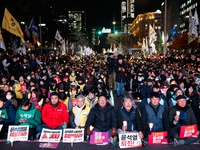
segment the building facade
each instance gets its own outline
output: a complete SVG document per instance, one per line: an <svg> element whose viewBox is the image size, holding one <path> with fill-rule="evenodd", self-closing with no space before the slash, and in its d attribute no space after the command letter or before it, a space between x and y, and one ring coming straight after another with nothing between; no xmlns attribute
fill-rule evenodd
<svg viewBox="0 0 200 150"><path fill-rule="evenodd" d="M161 29L161 14L162 14L160 10L155 11L157 12L151 12L138 15L134 21L133 22L131 26L131 35L132 33L134 37L138 37L138 45L142 45L142 41L144 36L148 36L149 34L149 25L151 25L158 34L158 29Z"/></svg>

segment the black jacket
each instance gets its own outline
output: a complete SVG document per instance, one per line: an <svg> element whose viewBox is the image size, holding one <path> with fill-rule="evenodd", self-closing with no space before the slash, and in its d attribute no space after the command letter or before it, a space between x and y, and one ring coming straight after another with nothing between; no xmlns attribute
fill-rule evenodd
<svg viewBox="0 0 200 150"><path fill-rule="evenodd" d="M126 70L126 65L124 61L123 60L122 64L120 64L117 62L115 69L116 74L116 78L115 81L121 83L121 78L122 80L122 82L125 83L126 82L126 78L125 74ZM125 70L125 72L123 72L119 71L119 68L124 68Z"/></svg>
<svg viewBox="0 0 200 150"><path fill-rule="evenodd" d="M115 108L112 106L107 102L106 106L105 115L105 120L103 123L101 120L101 112L99 108L100 108L100 105L97 103L90 111L86 124L86 128L87 128L91 125L92 125L96 128L103 132L104 132L112 128L113 127L117 128L117 120L116 115Z"/></svg>
<svg viewBox="0 0 200 150"><path fill-rule="evenodd" d="M108 73L110 74L114 71L115 63L115 59L110 57L108 57L107 61Z"/></svg>
<svg viewBox="0 0 200 150"><path fill-rule="evenodd" d="M196 117L196 119L198 119L199 121L200 117L200 111L199 106L200 100L200 96L196 94L197 95L195 95L191 97L190 97L192 101L191 106L193 110Z"/></svg>

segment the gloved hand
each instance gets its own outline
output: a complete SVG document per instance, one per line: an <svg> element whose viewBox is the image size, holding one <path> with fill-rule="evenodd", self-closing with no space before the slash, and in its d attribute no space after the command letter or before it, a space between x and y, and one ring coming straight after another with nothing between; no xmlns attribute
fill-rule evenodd
<svg viewBox="0 0 200 150"><path fill-rule="evenodd" d="M1 117L0 118L0 124L3 124L5 121L5 119Z"/></svg>
<svg viewBox="0 0 200 150"><path fill-rule="evenodd" d="M112 138L113 137L117 135L117 129L114 127L112 127L111 134Z"/></svg>
<svg viewBox="0 0 200 150"><path fill-rule="evenodd" d="M67 129L67 123L65 122L64 121L62 125L60 125L64 128L62 129Z"/></svg>

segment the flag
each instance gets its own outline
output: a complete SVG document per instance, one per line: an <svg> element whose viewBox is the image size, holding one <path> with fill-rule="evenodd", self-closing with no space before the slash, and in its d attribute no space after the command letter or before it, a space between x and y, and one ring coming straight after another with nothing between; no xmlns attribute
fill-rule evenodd
<svg viewBox="0 0 200 150"><path fill-rule="evenodd" d="M0 47L2 50L3 48L5 52L6 50L4 42L3 37L1 33L1 28L0 31Z"/></svg>
<svg viewBox="0 0 200 150"><path fill-rule="evenodd" d="M146 47L145 42L145 38L143 38L143 42L142 47L143 54L145 54L145 49Z"/></svg>
<svg viewBox="0 0 200 150"><path fill-rule="evenodd" d="M22 42L25 43L24 38L24 36L19 24L6 8L5 9L4 17L3 19L2 28L3 28L9 32L21 38Z"/></svg>
<svg viewBox="0 0 200 150"><path fill-rule="evenodd" d="M34 46L36 44L38 40L36 39L36 35L34 31L32 31L32 34Z"/></svg>
<svg viewBox="0 0 200 150"><path fill-rule="evenodd" d="M147 35L146 38L146 53L148 53L148 46Z"/></svg>
<svg viewBox="0 0 200 150"><path fill-rule="evenodd" d="M173 38L177 33L176 25L174 23L174 25L172 29L169 37L167 41L167 42L171 42L173 39Z"/></svg>
<svg viewBox="0 0 200 150"><path fill-rule="evenodd" d="M25 25L25 32L28 38L30 37L30 34L26 24Z"/></svg>
<svg viewBox="0 0 200 150"><path fill-rule="evenodd" d="M60 34L58 30L56 32L55 39L58 40L62 45L63 39Z"/></svg>
<svg viewBox="0 0 200 150"><path fill-rule="evenodd" d="M151 25L149 25L149 41L150 39L149 44L151 47L151 44L155 42L157 39L155 30L153 29Z"/></svg>
<svg viewBox="0 0 200 150"><path fill-rule="evenodd" d="M57 76L53 79L56 80L56 81L58 85L61 81L59 77Z"/></svg>
<svg viewBox="0 0 200 150"><path fill-rule="evenodd" d="M2 40L1 28L0 30L0 42L2 42L3 38Z"/></svg>
<svg viewBox="0 0 200 150"><path fill-rule="evenodd" d="M61 51L61 55L65 55L66 51L65 47L65 43L66 42L62 42L60 49ZM65 41L65 39L63 40Z"/></svg>
<svg viewBox="0 0 200 150"><path fill-rule="evenodd" d="M195 9L195 12L192 26L192 34L194 34L195 38L199 38L198 37L197 25L199 25L198 14L197 13L197 9Z"/></svg>
<svg viewBox="0 0 200 150"><path fill-rule="evenodd" d="M192 33L193 19L191 10L190 8L189 17L189 27L188 40L188 44L190 44L195 38L193 34Z"/></svg>
<svg viewBox="0 0 200 150"><path fill-rule="evenodd" d="M120 54L122 49L121 43L120 41L119 50Z"/></svg>
<svg viewBox="0 0 200 150"><path fill-rule="evenodd" d="M166 42L165 38L164 31L162 31L162 44L165 44L165 40Z"/></svg>
<svg viewBox="0 0 200 150"><path fill-rule="evenodd" d="M160 34L159 38L158 51L160 51L161 53L162 49L162 36Z"/></svg>
<svg viewBox="0 0 200 150"><path fill-rule="evenodd" d="M39 34L38 29L34 20L34 17L33 17L29 26L29 29L35 32L34 34L36 35L34 35L36 40L38 40L39 36Z"/></svg>

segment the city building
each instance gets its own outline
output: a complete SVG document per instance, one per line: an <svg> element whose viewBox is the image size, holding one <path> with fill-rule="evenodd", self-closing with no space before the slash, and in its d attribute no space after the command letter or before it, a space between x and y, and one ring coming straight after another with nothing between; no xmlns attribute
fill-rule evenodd
<svg viewBox="0 0 200 150"><path fill-rule="evenodd" d="M98 33L97 35L97 30L96 29L92 29L92 35L91 40L92 46L99 45L100 43L99 42L99 38L100 40Z"/></svg>
<svg viewBox="0 0 200 150"><path fill-rule="evenodd" d="M135 17L135 0L124 0L126 1L122 1L121 4L121 32L126 32L124 33L130 32L130 30L131 24L133 20Z"/></svg>
<svg viewBox="0 0 200 150"><path fill-rule="evenodd" d="M151 25L157 33L159 28L160 30L161 28L161 14L162 14L160 10L155 11L157 12L152 12L141 14L140 13L132 23L131 28L131 35L132 33L134 37L138 37L138 45L142 45L142 43L143 37L148 35L149 33L149 25Z"/></svg>
<svg viewBox="0 0 200 150"><path fill-rule="evenodd" d="M189 12L191 8L192 12L193 17L194 15L195 8L198 8L197 10L198 12L198 16L200 16L200 10L198 7L200 6L200 1L198 0L179 0L179 4L180 8L179 7L180 12L179 13L179 29L180 33L188 32L189 26Z"/></svg>
<svg viewBox="0 0 200 150"><path fill-rule="evenodd" d="M79 31L86 31L86 13L83 9L82 11L68 11L68 25L70 30L77 29Z"/></svg>

